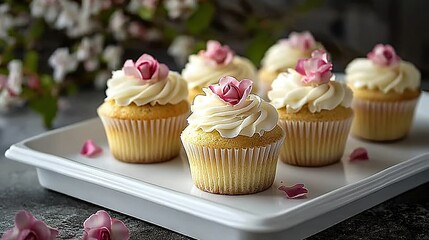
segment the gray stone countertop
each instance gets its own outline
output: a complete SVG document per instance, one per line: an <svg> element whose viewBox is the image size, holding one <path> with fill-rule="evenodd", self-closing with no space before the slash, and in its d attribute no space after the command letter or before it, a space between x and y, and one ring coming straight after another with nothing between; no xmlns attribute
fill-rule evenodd
<svg viewBox="0 0 429 240"><path fill-rule="evenodd" d="M92 204L52 191L45 189L39 185L35 168L30 166L6 159L3 154L11 144L32 136L47 131L42 126L41 119L34 113L26 109L22 109L5 115L0 115L0 150L1 154L0 161L0 234L12 227L15 213L24 208L51 226L60 229L59 239L80 239L83 231L83 221L89 216L102 208ZM426 183L335 225L309 238L310 239L429 239L429 183ZM61 103L62 108L55 122L56 128L97 116L95 110L102 101L105 93L89 91L68 98ZM132 239L188 239L187 237L155 225L108 210L112 216L121 220L129 227Z"/></svg>

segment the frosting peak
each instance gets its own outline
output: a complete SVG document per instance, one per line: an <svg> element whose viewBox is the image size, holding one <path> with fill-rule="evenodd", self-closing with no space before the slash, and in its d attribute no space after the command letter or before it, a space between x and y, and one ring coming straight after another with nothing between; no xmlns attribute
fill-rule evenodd
<svg viewBox="0 0 429 240"><path fill-rule="evenodd" d="M268 49L263 58L261 62L262 67L274 72L277 71L285 71L289 68L295 68L297 61L301 59L309 58L314 50L323 49L323 47L320 43L316 42L310 32L306 32L300 33L292 32L287 39L281 39L275 44Z"/></svg>
<svg viewBox="0 0 429 240"><path fill-rule="evenodd" d="M233 138L239 135L251 137L255 134L263 135L265 131L271 131L277 124L278 118L278 114L274 107L257 96L253 94L247 95L251 89L251 84L241 81L238 87L238 96L242 91L241 99L234 99L234 102L239 101L233 105L219 96L218 92L222 85L226 85L224 81L231 80L225 77L220 86L214 86L214 91L210 88L202 88L206 95L199 95L195 98L191 108L192 114L188 119L189 127L200 128L206 132L218 131L221 136L225 138ZM227 83L234 85L233 89L238 86L232 80Z"/></svg>
<svg viewBox="0 0 429 240"><path fill-rule="evenodd" d="M225 76L232 76L238 79L256 79L256 69L254 65L247 59L236 55L232 58L232 61L228 64L217 65L207 64L205 57L198 55L190 55L189 60L182 72L182 76L188 83L189 89L200 87L206 87L219 81L219 79Z"/></svg>
<svg viewBox="0 0 429 240"><path fill-rule="evenodd" d="M107 84L108 88L106 91L107 96L105 100L114 100L117 105L126 106L132 103L134 103L139 106L147 104L153 105L158 104L162 105L169 104L176 104L186 99L188 94L187 84L186 83L177 72L170 71L165 79L151 84L147 84L140 80L134 77L125 75L121 69L113 72L112 78L108 80Z"/></svg>
<svg viewBox="0 0 429 240"><path fill-rule="evenodd" d="M284 72L278 75L278 77L272 82L272 90L268 92L268 98L270 99L273 106L278 109L285 107L288 113L292 113L300 111L306 104L309 110L312 113L323 111L321 110L331 110L339 106L350 108L353 95L351 89L344 84L331 79L328 83L317 85L306 85L303 81L304 76L292 69L288 69L288 72Z"/></svg>
<svg viewBox="0 0 429 240"><path fill-rule="evenodd" d="M390 91L394 91L398 93L402 93L406 90L416 90L419 88L421 77L419 70L412 64L406 61L401 60L399 56L397 56L395 51L392 46L379 44L374 47L372 52L368 53L367 58L358 58L349 63L345 70L347 83L354 88L358 89L365 88L372 90L377 89L385 93Z"/></svg>

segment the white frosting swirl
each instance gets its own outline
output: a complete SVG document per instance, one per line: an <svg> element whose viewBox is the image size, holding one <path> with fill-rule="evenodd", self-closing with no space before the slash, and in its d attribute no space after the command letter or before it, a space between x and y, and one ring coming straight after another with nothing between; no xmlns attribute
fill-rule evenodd
<svg viewBox="0 0 429 240"><path fill-rule="evenodd" d="M187 99L188 91L186 81L176 72L170 71L166 79L153 83L146 83L142 80L136 78L132 76L126 76L122 70L113 71L113 77L107 81L108 89L105 91L107 96L105 100L114 100L117 105L126 106L134 102L135 104L139 106L147 104L153 105L157 104L164 105L169 103L172 104L176 104L186 99Z"/></svg>
<svg viewBox="0 0 429 240"><path fill-rule="evenodd" d="M296 64L299 59L303 59L311 57L311 51L318 49L323 49L320 43L316 43L316 48L305 51L299 50L301 49L291 47L289 44L281 41L270 47L265 54L261 62L262 67L268 70L273 72L278 71L285 71L289 68L295 68Z"/></svg>
<svg viewBox="0 0 429 240"><path fill-rule="evenodd" d="M371 60L364 58L358 58L349 63L345 70L346 76L346 82L354 88L360 89L365 87L372 90L377 89L385 93L386 93L392 90L398 93L403 93L405 89L415 90L419 88L421 76L417 68L411 63L404 61L400 61L399 65L391 67L375 65Z"/></svg>
<svg viewBox="0 0 429 240"><path fill-rule="evenodd" d="M257 80L256 68L248 59L241 57L235 56L230 64L224 65L217 65L215 66L208 64L204 57L197 55L191 55L188 62L182 72L182 76L188 83L189 90L198 87L206 87L213 84L217 83L221 77L228 76L232 76L240 80L245 79L249 79L253 81Z"/></svg>
<svg viewBox="0 0 429 240"><path fill-rule="evenodd" d="M268 98L270 99L273 106L278 109L285 107L288 113L292 113L300 111L303 106L307 105L310 112L314 113L324 110L331 110L340 105L349 109L353 96L353 94L350 88L348 88L346 84L338 82L332 79L329 83L314 86L310 85L304 85L301 80L303 76L294 70L289 68L288 72L281 73L272 83L272 90L268 92Z"/></svg>
<svg viewBox="0 0 429 240"><path fill-rule="evenodd" d="M206 95L198 95L195 99L193 105L191 106L192 114L188 119L189 127L200 128L206 132L218 131L221 136L225 138L233 138L239 135L251 137L256 133L262 136L265 131L270 131L276 126L278 119L278 114L274 107L257 96L253 94L250 94L248 99L239 104L233 106L228 104L223 101L208 88L202 88Z"/></svg>

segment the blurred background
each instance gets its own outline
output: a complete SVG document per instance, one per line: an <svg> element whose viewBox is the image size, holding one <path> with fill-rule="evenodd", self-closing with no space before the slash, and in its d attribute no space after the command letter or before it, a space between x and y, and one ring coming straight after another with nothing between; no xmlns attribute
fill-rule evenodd
<svg viewBox="0 0 429 240"><path fill-rule="evenodd" d="M58 99L89 89L104 89L112 70L119 69L125 59L135 59L144 52L150 53L174 70L180 71L186 62L189 55L205 48L206 40L215 39L230 46L236 53L248 57L257 67L266 50L273 44L293 31L310 31L317 41L321 42L331 54L335 72L342 72L347 64L356 57L364 57L378 43L388 43L394 46L401 58L415 64L422 71L423 85L427 87L429 71L429 31L425 30L429 19L429 1L417 0L275 0L218 0L214 1L192 0L84 0L80 1L66 0L48 0L16 1L0 1L0 112L4 114L16 108L27 107L41 114L47 127L51 126L58 110Z"/></svg>

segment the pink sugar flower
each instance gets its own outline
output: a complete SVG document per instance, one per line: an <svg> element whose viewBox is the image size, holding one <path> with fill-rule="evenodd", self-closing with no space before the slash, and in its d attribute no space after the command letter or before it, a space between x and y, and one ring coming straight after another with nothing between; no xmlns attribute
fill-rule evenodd
<svg viewBox="0 0 429 240"><path fill-rule="evenodd" d="M298 60L295 70L299 73L304 76L302 80L304 84L314 85L318 85L328 83L333 75L331 71L332 71L333 66L331 62L329 62L328 57L326 52L322 50L317 50L312 53L312 57L308 59L302 59Z"/></svg>
<svg viewBox="0 0 429 240"><path fill-rule="evenodd" d="M366 149L362 147L357 147L359 148L354 149L350 155L349 157L349 161L362 161L369 160L369 158L368 153Z"/></svg>
<svg viewBox="0 0 429 240"><path fill-rule="evenodd" d="M308 51L315 48L316 44L316 42L314 38L310 32L306 31L301 33L294 32L290 33L288 39L283 40L283 41L291 46L291 47L299 49L302 51Z"/></svg>
<svg viewBox="0 0 429 240"><path fill-rule="evenodd" d="M214 40L211 40L207 42L207 50L202 50L198 53L207 59L211 64L216 65L227 65L231 63L233 59L234 55L233 51L227 46L226 45L222 46L219 42Z"/></svg>
<svg viewBox="0 0 429 240"><path fill-rule="evenodd" d="M279 190L283 191L286 197L290 199L301 198L305 197L308 192L308 190L309 189L305 188L304 184L295 184L295 185L290 187L284 186L283 185L278 188Z"/></svg>
<svg viewBox="0 0 429 240"><path fill-rule="evenodd" d="M144 53L135 63L131 60L128 60L124 63L123 70L126 76L133 76L138 79L149 82L156 82L164 79L168 76L169 68L165 64L161 64L154 58L150 55Z"/></svg>
<svg viewBox="0 0 429 240"><path fill-rule="evenodd" d="M233 77L229 76L225 76L220 79L218 85L210 85L209 87L212 92L225 102L233 106L239 104L245 100L251 91L253 82L251 80L245 79L238 81Z"/></svg>
<svg viewBox="0 0 429 240"><path fill-rule="evenodd" d="M36 219L32 214L25 210L21 210L16 214L15 219L15 226L11 229L5 232L0 240L51 240L55 239L58 234L58 230L52 228L47 225L42 221Z"/></svg>
<svg viewBox="0 0 429 240"><path fill-rule="evenodd" d="M401 59L400 58L396 53L394 49L391 45L386 44L386 45L381 44L377 44L371 52L367 54L367 58L371 60L374 64L382 66L395 66L399 64Z"/></svg>
<svg viewBox="0 0 429 240"><path fill-rule="evenodd" d="M106 211L100 210L95 213L85 220L84 225L84 229L83 240L125 240L129 239L129 231L122 221L111 217Z"/></svg>
<svg viewBox="0 0 429 240"><path fill-rule="evenodd" d="M91 157L97 154L102 152L102 148L97 145L92 141L94 140L86 140L84 143L83 147L81 149L80 154L89 157Z"/></svg>

